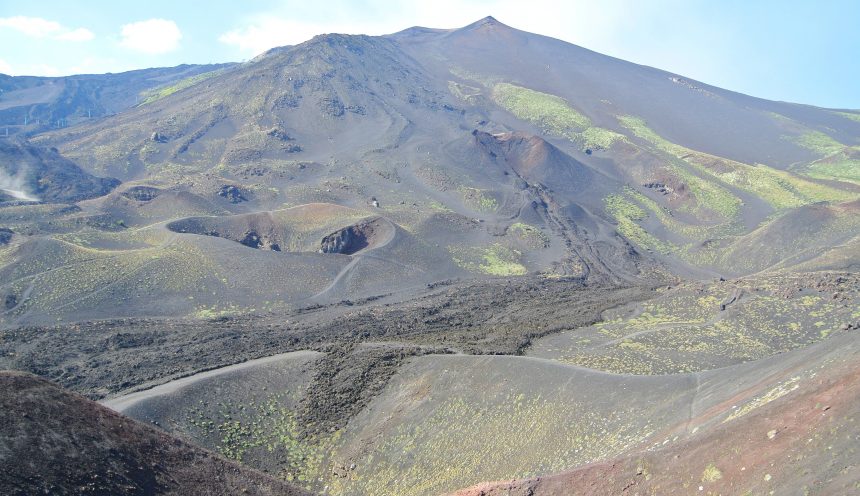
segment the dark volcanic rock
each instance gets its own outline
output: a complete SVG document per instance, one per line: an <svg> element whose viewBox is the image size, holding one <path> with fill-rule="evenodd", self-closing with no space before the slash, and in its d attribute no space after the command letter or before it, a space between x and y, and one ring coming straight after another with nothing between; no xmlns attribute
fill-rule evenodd
<svg viewBox="0 0 860 496"><path fill-rule="evenodd" d="M245 235L239 242L244 245L253 248L258 249L264 244L259 234L254 231L248 231Z"/></svg>
<svg viewBox="0 0 860 496"><path fill-rule="evenodd" d="M130 188L122 193L124 197L138 201L145 202L151 201L160 195L161 190L157 188L146 186L136 186L131 188Z"/></svg>
<svg viewBox="0 0 860 496"><path fill-rule="evenodd" d="M231 203L239 203L243 202L248 201L248 199L240 188L234 185L222 185L218 191L218 195L227 199Z"/></svg>
<svg viewBox="0 0 860 496"><path fill-rule="evenodd" d="M374 236L376 230L372 222L363 222L358 224L344 228L323 238L320 250L321 253L337 253L350 255L355 253L368 247L370 238Z"/></svg>

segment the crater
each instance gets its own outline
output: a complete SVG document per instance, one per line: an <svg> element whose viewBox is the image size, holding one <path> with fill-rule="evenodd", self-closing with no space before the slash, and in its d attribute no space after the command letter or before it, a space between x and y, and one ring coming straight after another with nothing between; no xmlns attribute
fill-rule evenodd
<svg viewBox="0 0 860 496"><path fill-rule="evenodd" d="M308 223L307 212L294 212L298 215L294 218L288 216L282 211L276 211L218 217L191 217L170 222L166 226L171 232L217 237L230 240L246 247L261 250L292 252L312 252L351 255L386 244L394 237L395 227L388 221L380 217L367 218L339 228L337 223L321 222L318 217L314 225Z"/></svg>
<svg viewBox="0 0 860 496"><path fill-rule="evenodd" d="M149 202L156 198L161 194L161 190L157 188L148 186L135 186L128 189L122 193L123 197L137 201L144 202Z"/></svg>
<svg viewBox="0 0 860 496"><path fill-rule="evenodd" d="M350 255L386 244L394 234L393 227L387 222L380 218L376 218L355 224L336 231L324 237L320 247L319 253L336 253Z"/></svg>

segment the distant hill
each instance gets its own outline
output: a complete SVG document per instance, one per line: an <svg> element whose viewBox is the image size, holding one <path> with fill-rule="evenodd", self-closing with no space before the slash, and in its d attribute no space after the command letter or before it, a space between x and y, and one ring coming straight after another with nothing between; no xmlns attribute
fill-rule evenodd
<svg viewBox="0 0 860 496"><path fill-rule="evenodd" d="M198 78L207 73L228 68L234 64L184 65L174 67L145 69L119 73L78 75L59 77L11 76L0 74L0 134L13 134L22 133L29 134L53 128L65 127L82 122L115 114L140 103L151 97L151 91L170 87L190 78Z"/></svg>

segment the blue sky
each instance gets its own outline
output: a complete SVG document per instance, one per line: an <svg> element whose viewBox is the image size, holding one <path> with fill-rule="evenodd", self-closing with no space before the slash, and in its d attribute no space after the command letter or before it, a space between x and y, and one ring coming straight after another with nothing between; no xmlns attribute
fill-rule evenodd
<svg viewBox="0 0 860 496"><path fill-rule="evenodd" d="M412 3L392 0L240 1L211 0L207 2L148 0L142 2L53 0L23 1L0 0L0 72L9 74L60 75L76 73L115 72L146 67L245 60L272 46L296 44L322 32L385 34L415 25L444 28L462 26L488 15L517 28L558 38L616 57L664 69L714 85L760 97L840 108L860 109L860 0L779 1L629 0L570 0L563 2L544 0L437 0Z"/></svg>

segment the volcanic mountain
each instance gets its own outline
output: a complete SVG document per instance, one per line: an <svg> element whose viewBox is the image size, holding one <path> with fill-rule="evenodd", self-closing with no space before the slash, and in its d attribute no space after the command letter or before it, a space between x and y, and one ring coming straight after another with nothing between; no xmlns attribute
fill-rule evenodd
<svg viewBox="0 0 860 496"><path fill-rule="evenodd" d="M4 126L7 134L16 132L31 133L73 125L80 122L118 113L140 103L177 90L194 81L201 80L233 64L218 64L214 65L183 65L175 67L146 69L114 74L92 74L61 77L11 76L0 74L0 125ZM183 81L179 86L173 84Z"/></svg>
<svg viewBox="0 0 860 496"><path fill-rule="evenodd" d="M115 93L116 110L50 129L16 129L0 145L8 185L0 200L0 367L30 371L249 466L327 494L442 494L495 479L473 491L555 494L570 487L596 494L629 488L724 492L794 489L842 491L856 483L856 458L844 440L857 437L850 421L857 395L851 361L858 322L860 248L860 111L763 100L519 30L489 17L455 30L415 27L386 36L328 34L233 65L162 70L92 80ZM21 107L56 101L45 84L11 78ZM723 451L723 440L741 451L748 439L752 455L741 462ZM800 472L799 456L817 461L822 477Z"/></svg>

